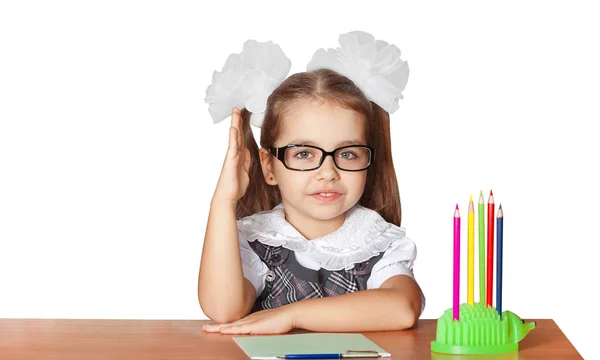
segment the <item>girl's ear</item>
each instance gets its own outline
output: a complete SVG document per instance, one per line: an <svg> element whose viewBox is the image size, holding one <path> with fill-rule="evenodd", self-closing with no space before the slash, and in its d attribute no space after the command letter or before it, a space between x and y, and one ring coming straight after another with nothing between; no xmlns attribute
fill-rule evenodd
<svg viewBox="0 0 600 360"><path fill-rule="evenodd" d="M264 148L260 148L259 153L260 160L261 164L261 168L263 173L264 178L267 184L272 185L277 185L277 180L276 180L273 168L273 162L274 158L268 150Z"/></svg>

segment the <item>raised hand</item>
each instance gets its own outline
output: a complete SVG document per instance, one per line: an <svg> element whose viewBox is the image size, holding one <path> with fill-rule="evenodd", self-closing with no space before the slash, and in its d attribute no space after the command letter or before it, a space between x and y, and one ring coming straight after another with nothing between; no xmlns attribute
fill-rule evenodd
<svg viewBox="0 0 600 360"><path fill-rule="evenodd" d="M242 122L241 111L234 107L232 111L232 123L229 132L229 144L223 166L213 198L213 201L228 202L237 202L246 192L249 182L249 170L251 161L250 152L245 146L245 139L244 134L241 130Z"/></svg>

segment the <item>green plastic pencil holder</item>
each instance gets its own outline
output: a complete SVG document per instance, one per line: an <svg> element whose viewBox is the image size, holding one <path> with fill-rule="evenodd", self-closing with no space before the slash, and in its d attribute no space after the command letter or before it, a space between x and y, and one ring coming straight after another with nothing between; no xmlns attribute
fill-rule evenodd
<svg viewBox="0 0 600 360"><path fill-rule="evenodd" d="M459 320L454 320L452 308L448 309L437 321L436 338L430 345L433 352L450 354L481 355L504 354L518 351L518 344L529 332L535 328L535 322L526 323L517 315L509 311L503 311L501 317L496 308L479 303L469 304L460 304L459 313Z"/></svg>

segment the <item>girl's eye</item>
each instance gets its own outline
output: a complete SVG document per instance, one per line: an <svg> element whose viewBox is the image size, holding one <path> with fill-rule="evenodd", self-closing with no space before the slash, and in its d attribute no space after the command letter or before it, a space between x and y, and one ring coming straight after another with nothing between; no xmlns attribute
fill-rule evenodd
<svg viewBox="0 0 600 360"><path fill-rule="evenodd" d="M347 151L345 152L340 153L340 157L346 159L352 159L357 157L354 153Z"/></svg>
<svg viewBox="0 0 600 360"><path fill-rule="evenodd" d="M295 154L295 158L304 159L308 158L313 155L310 152L306 151L301 151Z"/></svg>

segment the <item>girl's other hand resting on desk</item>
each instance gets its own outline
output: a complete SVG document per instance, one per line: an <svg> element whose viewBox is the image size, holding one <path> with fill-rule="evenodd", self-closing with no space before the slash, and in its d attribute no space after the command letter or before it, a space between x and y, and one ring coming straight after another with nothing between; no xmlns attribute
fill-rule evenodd
<svg viewBox="0 0 600 360"><path fill-rule="evenodd" d="M239 320L230 323L203 325L202 329L207 332L219 332L223 334L278 334L290 332L294 328L293 319L289 306L283 306L278 308L262 310L251 314Z"/></svg>
<svg viewBox="0 0 600 360"><path fill-rule="evenodd" d="M251 156L249 151L245 146L245 137L242 128L242 122L240 110L234 107L232 110L232 123L229 131L229 143L225 159L215 192L213 199L217 201L232 202L237 202L245 193L248 187L249 181L249 171L251 160Z"/></svg>

